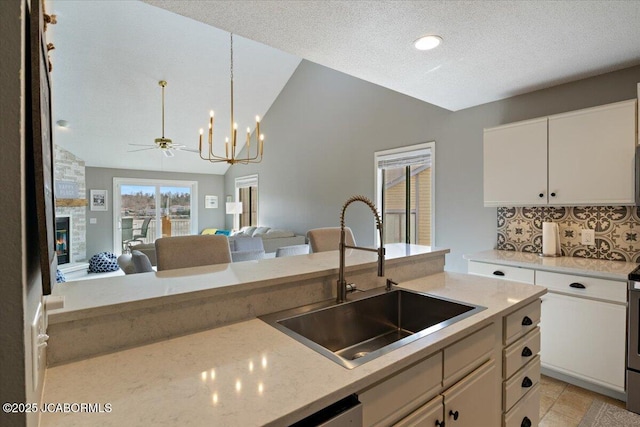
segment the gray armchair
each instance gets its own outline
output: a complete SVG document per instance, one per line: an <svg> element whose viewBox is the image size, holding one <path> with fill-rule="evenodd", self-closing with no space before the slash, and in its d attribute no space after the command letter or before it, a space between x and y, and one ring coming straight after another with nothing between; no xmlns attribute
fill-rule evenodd
<svg viewBox="0 0 640 427"><path fill-rule="evenodd" d="M265 254L262 238L258 237L239 237L229 241L231 249L231 254L233 262L263 259Z"/></svg>

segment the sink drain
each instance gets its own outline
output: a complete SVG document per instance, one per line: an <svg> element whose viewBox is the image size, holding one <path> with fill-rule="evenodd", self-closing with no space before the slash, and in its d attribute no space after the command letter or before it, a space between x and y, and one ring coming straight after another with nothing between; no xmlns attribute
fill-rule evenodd
<svg viewBox="0 0 640 427"><path fill-rule="evenodd" d="M370 353L369 352L363 351L362 352L358 352L354 354L351 360L359 359L360 358L365 356Z"/></svg>

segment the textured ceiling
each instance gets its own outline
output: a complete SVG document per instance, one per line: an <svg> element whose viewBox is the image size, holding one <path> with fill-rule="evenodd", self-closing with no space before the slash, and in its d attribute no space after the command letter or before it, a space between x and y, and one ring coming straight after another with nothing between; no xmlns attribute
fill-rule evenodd
<svg viewBox="0 0 640 427"><path fill-rule="evenodd" d="M458 110L550 86L640 64L640 1L567 1L480 1L218 1L144 0L149 3L241 35L303 58L451 110ZM417 51L411 43L424 34L440 34L445 41L439 48L428 52Z"/></svg>
<svg viewBox="0 0 640 427"><path fill-rule="evenodd" d="M47 34L57 46L53 52L53 120L68 120L69 129L55 128L55 142L85 160L88 166L224 174L228 165L202 162L195 153L179 152L172 158L165 158L159 150L131 153L129 143L150 144L161 134L161 92L157 81L167 79L165 136L196 149L199 128L206 126L209 109L216 110L218 143L229 131L229 30L235 34L235 108L240 130L252 125L255 114L263 117L303 58L447 109L458 110L574 80L640 64L640 1L238 1L158 0L134 1L48 0L48 12L58 14L58 23ZM412 43L419 36L432 33L441 35L445 42L436 50L425 52L414 50ZM268 155L269 130L261 129L267 136L264 155Z"/></svg>

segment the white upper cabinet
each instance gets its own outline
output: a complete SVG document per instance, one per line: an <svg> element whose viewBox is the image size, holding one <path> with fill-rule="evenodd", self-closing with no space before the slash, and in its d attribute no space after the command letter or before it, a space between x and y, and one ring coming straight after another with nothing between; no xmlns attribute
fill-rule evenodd
<svg viewBox="0 0 640 427"><path fill-rule="evenodd" d="M484 200L485 206L496 206L533 205L546 204L547 190L547 117L539 119L529 120L484 130Z"/></svg>
<svg viewBox="0 0 640 427"><path fill-rule="evenodd" d="M635 196L636 99L488 129L484 130L484 206L525 206L548 205L570 206L583 205L635 205Z"/></svg>
<svg viewBox="0 0 640 427"><path fill-rule="evenodd" d="M591 204L599 204L614 205L635 203L634 191L636 130L636 101L632 100L549 117L549 203L567 206Z"/></svg>

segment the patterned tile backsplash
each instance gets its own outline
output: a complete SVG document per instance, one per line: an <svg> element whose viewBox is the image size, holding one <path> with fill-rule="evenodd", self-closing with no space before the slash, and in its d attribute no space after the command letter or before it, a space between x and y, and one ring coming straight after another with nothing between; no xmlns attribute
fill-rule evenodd
<svg viewBox="0 0 640 427"><path fill-rule="evenodd" d="M566 256L634 262L640 262L640 208L631 206L597 207L502 207L497 209L497 250L503 250L538 253L542 252L542 222L549 221L558 223L562 253ZM595 229L595 246L586 246L581 244L581 229Z"/></svg>

